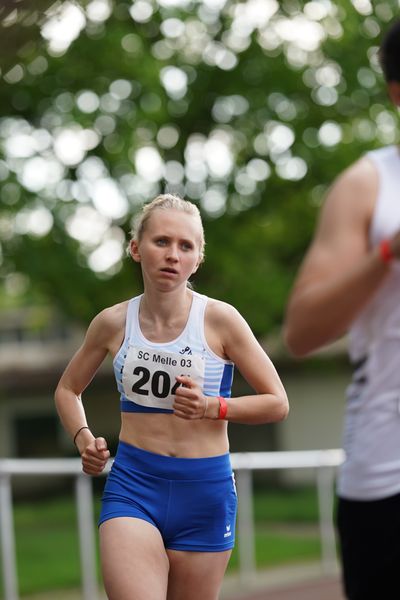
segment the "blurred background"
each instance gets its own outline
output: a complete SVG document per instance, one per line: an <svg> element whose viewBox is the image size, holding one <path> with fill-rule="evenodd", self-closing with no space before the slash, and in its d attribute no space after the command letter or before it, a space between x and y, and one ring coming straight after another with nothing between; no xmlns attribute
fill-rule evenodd
<svg viewBox="0 0 400 600"><path fill-rule="evenodd" d="M388 103L376 52L383 31L400 13L400 1L340 0L133 0L47 1L2 0L0 12L0 457L24 458L77 456L60 425L53 404L53 391L65 365L81 341L87 325L99 310L141 292L140 272L124 254L133 216L144 202L165 191L177 193L200 205L206 233L206 261L194 278L195 289L233 304L245 317L277 367L289 394L291 414L285 423L255 427L230 425L231 452L340 448L344 393L349 375L343 340L303 362L288 357L281 339L281 325L291 283L311 237L319 209L327 189L339 172L369 149L399 141L398 116ZM13 494L21 512L15 525L25 531L41 522L32 507L36 501L59 502L44 506L47 517L56 511L49 544L71 536L64 495L70 482L37 478L17 479ZM316 515L315 493L307 487L312 475L302 472L256 476L264 518L274 520L273 507L266 507L274 487L281 510L287 488L295 499L286 512L308 524ZM106 436L113 450L118 440L119 405L110 362L106 362L84 396L89 421L96 434ZM35 550L22 541L18 548L23 590L33 591L51 583L32 583ZM234 393L244 392L246 385L237 374ZM72 549L64 584L71 585ZM308 550L318 554L318 534Z"/></svg>

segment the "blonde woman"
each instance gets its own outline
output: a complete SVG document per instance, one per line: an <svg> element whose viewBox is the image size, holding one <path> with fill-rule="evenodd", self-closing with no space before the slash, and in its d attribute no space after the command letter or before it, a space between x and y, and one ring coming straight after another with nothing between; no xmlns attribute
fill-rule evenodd
<svg viewBox="0 0 400 600"><path fill-rule="evenodd" d="M55 394L56 405L64 427L76 444L82 458L83 472L97 476L104 468L110 456L105 438L94 436L87 424L81 396L108 353L113 357L115 375L120 396L121 424L118 450L104 489L99 527L102 568L105 589L110 600L213 600L217 598L234 543L237 498L229 454L227 422L257 424L280 421L288 414L288 402L284 388L274 367L240 314L230 305L195 292L188 285L189 278L196 272L204 257L204 233L199 211L194 204L167 193L145 205L135 224L129 249L132 259L141 265L144 291L140 296L105 309L95 317L89 327L84 341L62 375ZM234 364L255 391L253 395L231 398L231 388Z"/></svg>

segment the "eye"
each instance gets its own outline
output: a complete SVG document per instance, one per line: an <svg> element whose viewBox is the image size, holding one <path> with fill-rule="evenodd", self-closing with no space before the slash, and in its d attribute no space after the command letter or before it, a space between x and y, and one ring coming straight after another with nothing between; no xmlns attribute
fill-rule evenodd
<svg viewBox="0 0 400 600"><path fill-rule="evenodd" d="M184 241L186 242L182 242L181 246L184 251L188 251L193 250L194 247L192 243L190 242Z"/></svg>
<svg viewBox="0 0 400 600"><path fill-rule="evenodd" d="M162 247L167 245L168 241L166 238L163 237L155 239L155 244L158 246Z"/></svg>

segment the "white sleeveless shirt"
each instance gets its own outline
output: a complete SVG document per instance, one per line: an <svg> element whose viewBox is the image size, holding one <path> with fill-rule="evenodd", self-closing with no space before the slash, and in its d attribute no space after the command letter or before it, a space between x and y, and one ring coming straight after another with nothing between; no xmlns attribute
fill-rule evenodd
<svg viewBox="0 0 400 600"><path fill-rule="evenodd" d="M396 260L390 264L390 272L380 287L354 322L349 333L349 356L355 367L353 379L347 391L347 401L343 442L346 458L340 470L338 482L338 495L344 498L359 500L369 500L380 499L400 492L400 261ZM370 230L370 247L376 246L383 239L392 237L400 228L400 154L398 146L390 146L371 152L367 155L376 167L379 179L378 193Z"/></svg>
<svg viewBox="0 0 400 600"><path fill-rule="evenodd" d="M121 412L172 413L176 386L176 376L187 375L197 382L206 396L219 396L230 397L234 370L234 363L217 356L208 345L204 329L205 312L208 300L206 296L192 291L192 302L187 322L183 330L176 339L164 343L152 342L145 338L140 328L139 319L139 311L142 295L132 298L128 304L125 328L125 337L121 347L114 359L113 365L117 386L120 393L120 402Z"/></svg>

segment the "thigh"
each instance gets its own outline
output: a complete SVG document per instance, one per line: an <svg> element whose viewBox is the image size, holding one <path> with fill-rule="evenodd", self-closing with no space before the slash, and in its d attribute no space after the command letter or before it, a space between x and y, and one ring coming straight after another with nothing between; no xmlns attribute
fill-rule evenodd
<svg viewBox="0 0 400 600"><path fill-rule="evenodd" d="M148 522L140 519L125 517L121 517L108 520L101 524L99 531L101 563L104 585L109 600L165 600L167 594L169 563L160 533L155 527Z"/></svg>
<svg viewBox="0 0 400 600"><path fill-rule="evenodd" d="M170 565L170 569L167 600L209 600L217 600L228 562L231 554L231 550L220 552L189 552L183 551L167 550Z"/></svg>
<svg viewBox="0 0 400 600"><path fill-rule="evenodd" d="M337 517L344 585L347 598L351 600L377 600L377 598L400 598L400 580L398 576L398 566L400 562L400 494L386 499L374 501L352 501L339 499Z"/></svg>

